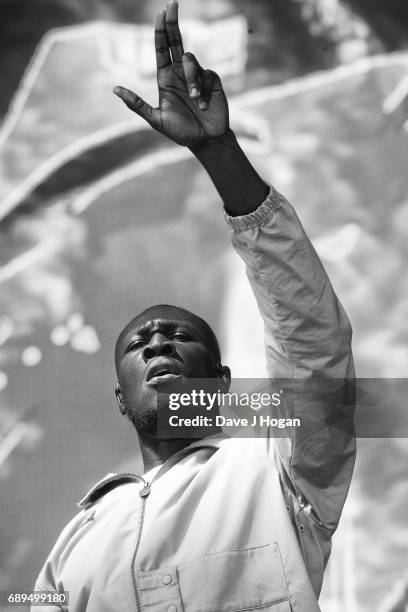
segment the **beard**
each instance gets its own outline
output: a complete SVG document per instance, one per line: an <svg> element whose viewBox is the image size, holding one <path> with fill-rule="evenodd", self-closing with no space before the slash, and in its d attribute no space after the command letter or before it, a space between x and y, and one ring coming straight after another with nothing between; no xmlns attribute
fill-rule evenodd
<svg viewBox="0 0 408 612"><path fill-rule="evenodd" d="M141 411L128 413L128 417L137 431L142 435L152 436L155 437L157 432L158 412L156 407L149 407L141 409L143 410Z"/></svg>

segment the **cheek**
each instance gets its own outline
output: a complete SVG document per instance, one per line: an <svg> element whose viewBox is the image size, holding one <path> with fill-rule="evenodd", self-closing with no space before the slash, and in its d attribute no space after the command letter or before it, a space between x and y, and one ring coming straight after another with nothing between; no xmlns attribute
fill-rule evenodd
<svg viewBox="0 0 408 612"><path fill-rule="evenodd" d="M118 372L118 377L121 389L125 399L140 393L140 389L144 374L143 370L137 362L137 358L130 356L123 359Z"/></svg>
<svg viewBox="0 0 408 612"><path fill-rule="evenodd" d="M212 355L203 347L197 347L190 351L185 357L186 363L189 364L190 376L198 378L209 378L215 375L214 361Z"/></svg>

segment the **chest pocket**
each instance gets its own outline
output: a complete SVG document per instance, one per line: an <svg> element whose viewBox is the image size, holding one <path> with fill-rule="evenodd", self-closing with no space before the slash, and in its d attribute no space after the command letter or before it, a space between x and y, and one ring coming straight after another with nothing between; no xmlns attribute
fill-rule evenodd
<svg viewBox="0 0 408 612"><path fill-rule="evenodd" d="M172 603L174 612L234 612L256 610L276 612L291 612L291 607L278 545L272 543L261 547L234 550L201 557L173 568L150 572L138 572L138 579L142 603L142 607L146 605L146 609L155 610L154 603L161 603L157 610L167 610L168 605ZM159 587L160 595L152 598L153 582ZM163 592L163 587L167 582L167 592Z"/></svg>

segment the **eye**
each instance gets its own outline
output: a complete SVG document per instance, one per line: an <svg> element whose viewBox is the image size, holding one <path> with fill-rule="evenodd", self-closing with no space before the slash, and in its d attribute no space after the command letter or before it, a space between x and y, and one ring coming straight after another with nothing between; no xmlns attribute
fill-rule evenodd
<svg viewBox="0 0 408 612"><path fill-rule="evenodd" d="M180 331L176 332L172 335L172 338L181 341L186 341L191 339L191 335L186 332Z"/></svg>
<svg viewBox="0 0 408 612"><path fill-rule="evenodd" d="M126 352L139 349L143 347L146 343L144 340L140 339L135 341L130 344Z"/></svg>

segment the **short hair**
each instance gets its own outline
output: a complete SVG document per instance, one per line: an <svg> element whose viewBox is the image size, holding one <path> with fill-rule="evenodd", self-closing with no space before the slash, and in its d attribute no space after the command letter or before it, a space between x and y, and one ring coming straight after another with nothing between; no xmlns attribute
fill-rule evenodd
<svg viewBox="0 0 408 612"><path fill-rule="evenodd" d="M165 304L157 304L149 307L143 310L130 320L128 324L121 331L117 339L115 347L115 360L116 370L118 370L119 349L122 339L128 331L136 325L150 319L175 315L180 318L190 321L202 331L208 347L214 358L215 365L221 363L221 354L219 344L216 336L212 328L203 318L184 308L177 306Z"/></svg>

